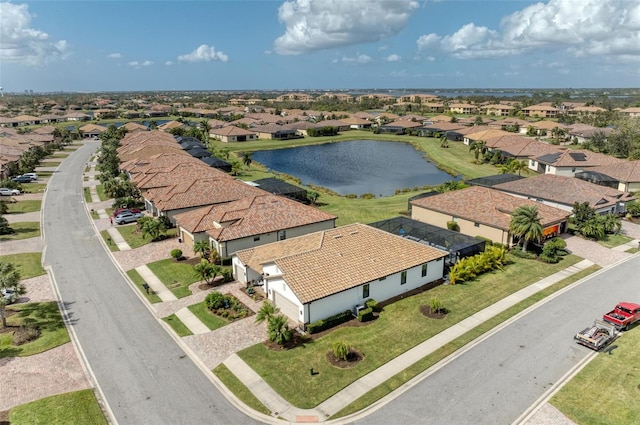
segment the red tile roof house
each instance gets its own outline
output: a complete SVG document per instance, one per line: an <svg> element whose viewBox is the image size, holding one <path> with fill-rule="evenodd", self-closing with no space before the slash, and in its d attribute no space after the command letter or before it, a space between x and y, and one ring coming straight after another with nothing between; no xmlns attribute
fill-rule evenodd
<svg viewBox="0 0 640 425"><path fill-rule="evenodd" d="M597 185L577 178L546 174L499 184L491 187L492 188L511 195L531 200L570 212L572 212L574 203L582 203L586 202L600 214L612 213L617 214L624 214L626 210L626 204L636 199L632 194L612 188Z"/></svg>
<svg viewBox="0 0 640 425"><path fill-rule="evenodd" d="M354 117L340 119L340 121L348 125L352 129L362 129L371 128L372 124L372 122L368 120L360 118L354 116Z"/></svg>
<svg viewBox="0 0 640 425"><path fill-rule="evenodd" d="M267 195L253 196L222 204L207 206L176 215L175 219L179 234L186 243L193 245L194 242L205 240L223 257L227 257L238 251L318 231L334 228L337 217L317 209L277 195L265 194Z"/></svg>
<svg viewBox="0 0 640 425"><path fill-rule="evenodd" d="M268 124L264 125L252 125L249 129L257 134L259 139L280 140L285 140L292 139L300 137L295 129L288 125L285 126L276 124Z"/></svg>
<svg viewBox="0 0 640 425"><path fill-rule="evenodd" d="M636 192L640 191L640 160L626 162L594 167L580 173L576 173L576 177L588 181L598 184L604 184L603 180L608 182L620 191L629 192Z"/></svg>
<svg viewBox="0 0 640 425"><path fill-rule="evenodd" d="M257 140L258 136L255 132L236 127L232 125L224 127L210 130L210 136L220 141L225 142L242 142L246 141Z"/></svg>
<svg viewBox="0 0 640 425"><path fill-rule="evenodd" d="M161 172L169 172L173 170L178 166L185 163L189 166L198 166L202 165L202 161L194 157L183 151L181 152L177 151L174 153L162 153L143 158L135 158L120 164L120 170L127 173L132 181L135 179L138 174L151 174Z"/></svg>
<svg viewBox="0 0 640 425"><path fill-rule="evenodd" d="M502 244L511 245L515 242L509 231L509 226L513 212L517 207L525 205L537 207L544 234L547 238L565 232L570 212L533 201L516 197L490 188L475 186L411 201L412 219L420 221L443 228L447 228L447 222L455 221L459 227L460 233L475 237L480 236Z"/></svg>
<svg viewBox="0 0 640 425"><path fill-rule="evenodd" d="M625 160L616 158L611 156L586 150L577 150L561 149L554 153L547 154L531 159L530 167L540 173L549 174L553 174L573 177L575 173L587 170L593 167L614 164L620 164L625 162Z"/></svg>
<svg viewBox="0 0 640 425"><path fill-rule="evenodd" d="M363 224L352 224L333 229L322 231L237 252L233 259L234 275L238 281L248 283L264 279L264 290L271 302L277 306L283 314L302 326L347 310L354 311L370 298L381 302L426 285L436 285L443 275L444 259L449 253Z"/></svg>
<svg viewBox="0 0 640 425"><path fill-rule="evenodd" d="M154 188L143 191L142 195L145 201L145 208L155 216L167 216L171 223L175 223L174 215L201 207L235 201L246 197L263 195L267 192L225 176L221 177L196 177L185 179L175 179L175 183L169 186Z"/></svg>
<svg viewBox="0 0 640 425"><path fill-rule="evenodd" d="M547 154L555 153L559 151L558 147L529 138L513 134L489 138L485 140L487 148L491 151L500 150L504 156L515 158L520 161L526 159L529 169L536 171L537 167L532 165L531 158L535 158Z"/></svg>

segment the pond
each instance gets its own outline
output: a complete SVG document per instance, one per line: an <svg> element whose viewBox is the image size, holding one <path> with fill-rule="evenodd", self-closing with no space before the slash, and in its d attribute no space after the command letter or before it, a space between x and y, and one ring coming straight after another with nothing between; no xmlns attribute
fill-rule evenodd
<svg viewBox="0 0 640 425"><path fill-rule="evenodd" d="M353 194L360 195L368 193L378 196L391 196L399 189L438 185L455 178L440 169L423 157L424 153L407 143L366 140L349 141L254 152L252 158L269 169L299 178L303 184L311 184L324 187L342 195Z"/></svg>

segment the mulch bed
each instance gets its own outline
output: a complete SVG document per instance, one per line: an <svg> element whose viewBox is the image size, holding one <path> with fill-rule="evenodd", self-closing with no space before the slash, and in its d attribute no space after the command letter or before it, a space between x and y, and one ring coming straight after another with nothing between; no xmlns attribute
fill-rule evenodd
<svg viewBox="0 0 640 425"><path fill-rule="evenodd" d="M224 277L220 276L217 276L211 284L203 283L198 286L198 289L205 291L209 289L222 285L224 282L225 284Z"/></svg>
<svg viewBox="0 0 640 425"><path fill-rule="evenodd" d="M437 311L432 311L431 307L427 305L423 305L420 307L420 311L424 316L435 319L441 319L445 318L448 312L446 309L441 309Z"/></svg>
<svg viewBox="0 0 640 425"><path fill-rule="evenodd" d="M20 327L18 326L13 326L9 325L5 328L2 328L0 325L0 334L11 333L20 329Z"/></svg>
<svg viewBox="0 0 640 425"><path fill-rule="evenodd" d="M278 351L291 349L300 346L304 345L305 343L312 342L312 339L306 336L300 334L294 330L291 340L287 342L283 345L280 345L273 341L265 340L263 343L267 348L273 351Z"/></svg>
<svg viewBox="0 0 640 425"><path fill-rule="evenodd" d="M341 359L335 357L333 351L329 351L326 356L328 361L334 366L340 368L349 368L353 367L363 360L364 356L359 350L352 348L349 353L346 360Z"/></svg>

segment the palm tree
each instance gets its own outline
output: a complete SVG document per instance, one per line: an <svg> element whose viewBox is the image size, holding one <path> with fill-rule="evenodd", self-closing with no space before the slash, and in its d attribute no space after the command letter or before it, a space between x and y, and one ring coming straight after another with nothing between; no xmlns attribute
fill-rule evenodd
<svg viewBox="0 0 640 425"><path fill-rule="evenodd" d="M221 271L220 267L207 261L207 260L202 259L200 263L194 266L194 271L197 276L204 280L206 284L211 285L215 279L220 273Z"/></svg>
<svg viewBox="0 0 640 425"><path fill-rule="evenodd" d="M12 263L6 262L0 260L0 289L9 289L14 291L17 296L22 295L27 291L24 286L20 284L20 275ZM3 328L7 327L5 308L9 302L2 293L0 296L0 318Z"/></svg>
<svg viewBox="0 0 640 425"><path fill-rule="evenodd" d="M252 162L252 153L250 152L242 152L241 155L241 159L243 164L248 167L249 169Z"/></svg>
<svg viewBox="0 0 640 425"><path fill-rule="evenodd" d="M270 341L274 341L280 345L282 345L291 339L293 334L289 327L287 322L287 318L283 315L278 315L271 318L268 323L268 333Z"/></svg>
<svg viewBox="0 0 640 425"><path fill-rule="evenodd" d="M469 149L470 151L474 151L474 155L476 162L477 164L479 160L479 159L483 157L487 150L486 143L485 141L480 140L478 141L474 141L469 145Z"/></svg>
<svg viewBox="0 0 640 425"><path fill-rule="evenodd" d="M512 214L512 218L509 227L509 229L514 236L521 237L524 239L522 252L525 252L529 241L538 242L542 240L543 234L543 230L538 213L538 210L536 206L531 206L525 205L517 208Z"/></svg>
<svg viewBox="0 0 640 425"><path fill-rule="evenodd" d="M195 242L193 246L193 248L194 252L200 254L201 258L204 259L209 256L210 246L207 240L200 240L202 241Z"/></svg>
<svg viewBox="0 0 640 425"><path fill-rule="evenodd" d="M440 136L440 147L443 148L448 148L449 146L449 142L445 135L443 134L444 135Z"/></svg>
<svg viewBox="0 0 640 425"><path fill-rule="evenodd" d="M209 143L209 133L211 129L211 125L209 124L208 120L204 119L200 121L200 129L202 133L206 147Z"/></svg>
<svg viewBox="0 0 640 425"><path fill-rule="evenodd" d="M255 323L261 323L265 321L270 322L271 318L278 314L280 310L273 304L269 300L265 300L260 308L256 314Z"/></svg>

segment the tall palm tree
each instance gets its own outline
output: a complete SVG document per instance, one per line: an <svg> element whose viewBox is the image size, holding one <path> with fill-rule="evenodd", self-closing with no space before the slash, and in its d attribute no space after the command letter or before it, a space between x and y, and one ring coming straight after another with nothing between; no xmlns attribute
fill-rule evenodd
<svg viewBox="0 0 640 425"><path fill-rule="evenodd" d="M206 146L208 146L209 142L209 133L211 129L211 125L209 124L208 120L204 119L200 121L200 130L202 131L204 140Z"/></svg>
<svg viewBox="0 0 640 425"><path fill-rule="evenodd" d="M193 246L193 248L194 252L200 254L201 258L204 259L209 256L210 247L208 241L206 240L200 240L202 241L195 242Z"/></svg>
<svg viewBox="0 0 640 425"><path fill-rule="evenodd" d="M527 245L530 241L537 242L541 241L543 236L543 230L538 213L538 210L536 206L531 206L525 205L517 208L512 214L512 218L509 227L509 229L513 235L524 239L522 252L526 252Z"/></svg>
<svg viewBox="0 0 640 425"><path fill-rule="evenodd" d="M241 155L242 163L249 168L252 162L252 153L250 152L242 152Z"/></svg>
<svg viewBox="0 0 640 425"><path fill-rule="evenodd" d="M477 163L483 157L487 150L486 142L481 140L477 140L479 141L474 141L470 143L469 148L470 151L474 151L474 155L476 162Z"/></svg>

